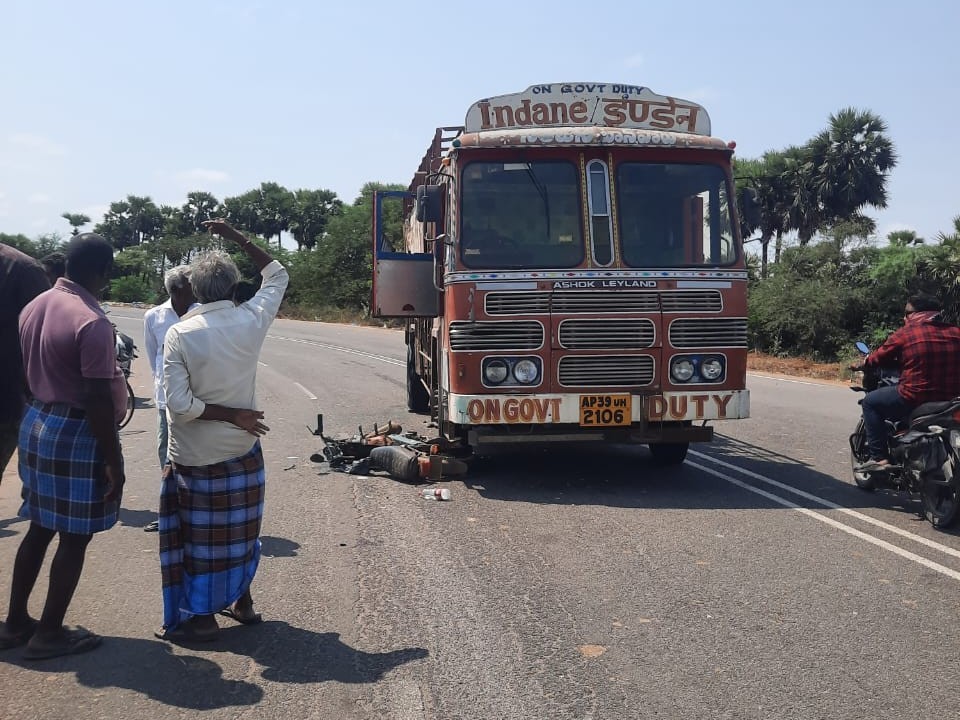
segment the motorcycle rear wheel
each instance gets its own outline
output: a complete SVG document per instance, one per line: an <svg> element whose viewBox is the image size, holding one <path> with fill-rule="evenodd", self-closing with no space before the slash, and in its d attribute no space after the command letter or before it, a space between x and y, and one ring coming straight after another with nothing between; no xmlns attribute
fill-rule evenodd
<svg viewBox="0 0 960 720"><path fill-rule="evenodd" d="M960 490L953 484L946 486L925 482L922 487L920 494L924 517L937 529L946 529L953 525L960 515Z"/></svg>
<svg viewBox="0 0 960 720"><path fill-rule="evenodd" d="M862 490L868 492L873 492L876 488L876 484L875 480L870 473L859 472L855 469L857 465L869 459L869 454L866 443L864 424L861 417L854 433L850 436L851 460L851 466L853 477L857 486Z"/></svg>

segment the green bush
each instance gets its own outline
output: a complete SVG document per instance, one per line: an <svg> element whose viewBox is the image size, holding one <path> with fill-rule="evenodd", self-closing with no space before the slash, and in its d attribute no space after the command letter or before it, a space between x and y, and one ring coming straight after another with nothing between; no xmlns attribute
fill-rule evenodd
<svg viewBox="0 0 960 720"><path fill-rule="evenodd" d="M111 281L110 286L110 299L117 302L147 302L153 299L154 293L149 283L145 282L141 278L133 276L125 276Z"/></svg>

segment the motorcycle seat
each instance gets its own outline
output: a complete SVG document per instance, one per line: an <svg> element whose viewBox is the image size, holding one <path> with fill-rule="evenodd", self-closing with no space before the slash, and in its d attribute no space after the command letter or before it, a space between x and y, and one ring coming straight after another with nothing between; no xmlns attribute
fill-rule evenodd
<svg viewBox="0 0 960 720"><path fill-rule="evenodd" d="M914 408L909 417L909 427L915 428L921 425L936 424L936 420L944 420L943 415L960 408L960 400L953 400L926 402Z"/></svg>

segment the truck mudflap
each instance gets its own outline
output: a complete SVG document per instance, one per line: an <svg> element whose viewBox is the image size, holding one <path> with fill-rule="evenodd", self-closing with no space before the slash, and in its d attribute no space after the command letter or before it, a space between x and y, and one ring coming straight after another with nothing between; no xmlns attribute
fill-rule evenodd
<svg viewBox="0 0 960 720"><path fill-rule="evenodd" d="M645 429L647 433L664 424L747 418L750 410L749 391L745 390L715 390L668 392L656 395L639 395L627 393L557 393L518 395L472 395L448 394L449 421L464 426L524 425L529 426L571 426L584 432L629 429Z"/></svg>

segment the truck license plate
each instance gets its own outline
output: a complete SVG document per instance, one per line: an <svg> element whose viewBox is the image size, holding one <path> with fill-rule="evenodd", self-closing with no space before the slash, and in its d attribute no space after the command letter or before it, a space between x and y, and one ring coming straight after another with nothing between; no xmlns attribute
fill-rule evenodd
<svg viewBox="0 0 960 720"><path fill-rule="evenodd" d="M632 396L628 394L601 394L597 395L580 395L580 425L592 427L603 426L629 426L632 422Z"/></svg>

